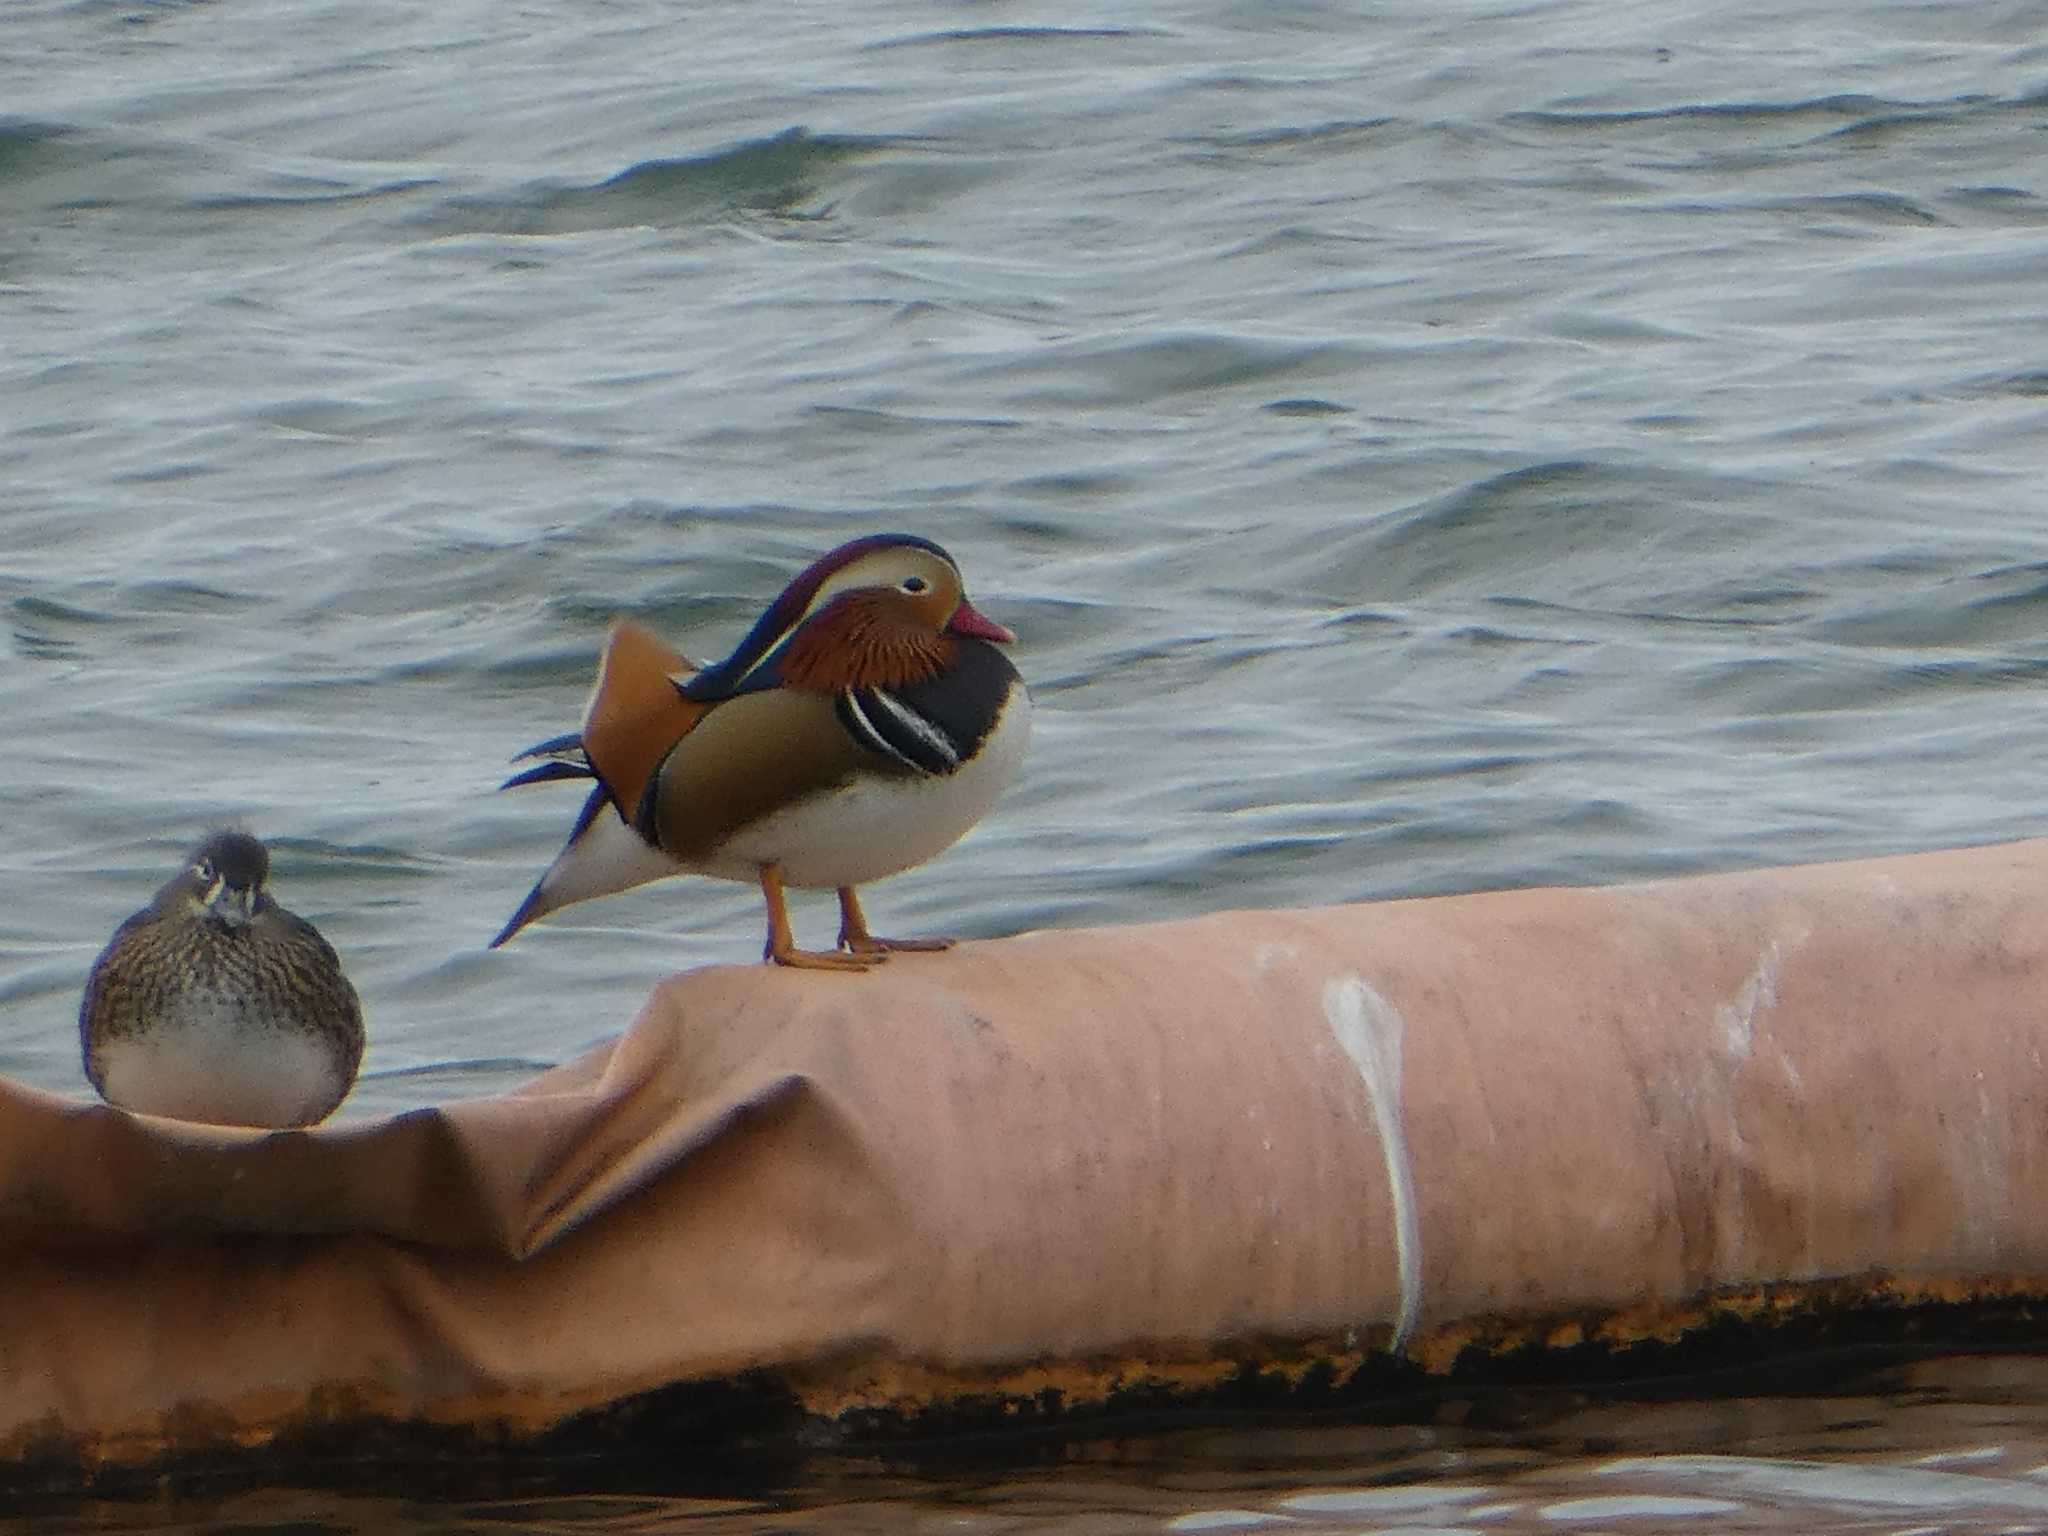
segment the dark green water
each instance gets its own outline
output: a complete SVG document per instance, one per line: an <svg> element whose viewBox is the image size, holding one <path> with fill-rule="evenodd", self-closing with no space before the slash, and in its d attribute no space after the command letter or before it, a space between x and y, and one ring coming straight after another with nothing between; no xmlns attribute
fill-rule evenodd
<svg viewBox="0 0 2048 1536"><path fill-rule="evenodd" d="M209 824L237 820L274 844L279 894L334 939L365 997L373 1040L351 1115L500 1087L621 1027L660 975L759 953L759 898L742 887L684 881L570 911L497 954L482 949L561 838L574 796L493 793L512 751L574 724L607 619L641 616L696 654L723 652L796 567L853 533L903 527L951 547L981 607L1018 631L1040 714L1023 782L968 843L871 893L877 929L982 935L1270 906L1833 858L2033 835L2048 731L2048 321L2048 57L2037 6L1807 3L1680 9L1588 0L1526 5L1172 4L1116 15L1072 5L529 6L14 0L0 15L0 702L12 749L0 799L0 1072L79 1092L73 1011L90 957Z"/></svg>
<svg viewBox="0 0 2048 1536"><path fill-rule="evenodd" d="M1603 1403L1562 1392L1449 1403L1431 1424L1210 1426L1053 1448L1039 1443L1004 1461L959 1451L915 1467L880 1458L822 1457L759 1479L684 1459L597 1478L606 1492L511 1491L419 1497L397 1479L388 1493L267 1490L61 1505L0 1529L275 1536L337 1532L433 1532L453 1536L597 1536L610 1532L729 1536L861 1532L890 1536L983 1533L987 1536L1229 1536L1258 1532L1327 1536L1529 1536L1534 1533L1962 1532L2019 1536L2048 1529L2048 1368L2038 1359L1989 1355L1870 1370L1845 1366L1835 1386L1811 1393Z"/></svg>

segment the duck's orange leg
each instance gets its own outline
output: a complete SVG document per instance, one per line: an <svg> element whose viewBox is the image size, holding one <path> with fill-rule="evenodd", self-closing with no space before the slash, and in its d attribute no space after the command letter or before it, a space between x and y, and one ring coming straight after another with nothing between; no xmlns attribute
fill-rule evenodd
<svg viewBox="0 0 2048 1536"><path fill-rule="evenodd" d="M954 940L944 938L892 939L874 936L869 931L854 888L849 886L837 888L842 918L838 942L840 947L858 957L883 958L891 951L940 951L952 947Z"/></svg>
<svg viewBox="0 0 2048 1536"><path fill-rule="evenodd" d="M762 865L758 876L768 911L769 931L763 959L777 964L797 968L860 972L885 959L886 953L849 953L806 951L795 946L788 916L781 872L776 864Z"/></svg>

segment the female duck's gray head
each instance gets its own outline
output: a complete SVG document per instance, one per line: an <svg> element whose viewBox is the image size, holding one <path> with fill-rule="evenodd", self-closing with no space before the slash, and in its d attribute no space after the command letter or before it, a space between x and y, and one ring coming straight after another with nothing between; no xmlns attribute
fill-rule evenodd
<svg viewBox="0 0 2048 1536"><path fill-rule="evenodd" d="M230 929L242 928L271 902L265 890L269 868L269 856L263 843L247 833L225 830L212 833L193 853L183 878L186 893L206 914Z"/></svg>

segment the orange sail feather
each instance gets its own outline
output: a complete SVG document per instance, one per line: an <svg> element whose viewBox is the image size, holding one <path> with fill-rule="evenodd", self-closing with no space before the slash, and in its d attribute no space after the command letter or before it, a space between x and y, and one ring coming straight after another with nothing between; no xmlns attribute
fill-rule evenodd
<svg viewBox="0 0 2048 1536"><path fill-rule="evenodd" d="M591 764L624 818L631 822L648 783L665 756L711 706L683 698L676 685L699 669L642 623L620 620L611 627L582 724L582 744Z"/></svg>

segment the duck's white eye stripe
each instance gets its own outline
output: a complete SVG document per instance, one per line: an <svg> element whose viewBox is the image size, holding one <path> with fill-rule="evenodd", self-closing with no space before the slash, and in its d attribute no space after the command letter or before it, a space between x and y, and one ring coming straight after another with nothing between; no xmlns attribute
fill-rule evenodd
<svg viewBox="0 0 2048 1536"><path fill-rule="evenodd" d="M870 698L885 708L901 726L929 748L932 755L944 763L948 770L959 767L959 753L953 742L933 723L883 689L876 688L867 691Z"/></svg>

